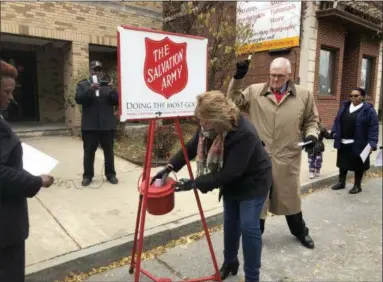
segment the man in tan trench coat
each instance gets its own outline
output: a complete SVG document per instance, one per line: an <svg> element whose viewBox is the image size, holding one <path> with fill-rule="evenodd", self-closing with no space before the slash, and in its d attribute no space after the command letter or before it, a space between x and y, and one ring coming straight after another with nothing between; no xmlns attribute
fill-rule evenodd
<svg viewBox="0 0 383 282"><path fill-rule="evenodd" d="M290 80L291 70L291 63L286 58L277 58L270 64L270 77L267 83L252 84L242 91L243 78L247 73L249 65L249 60L238 62L236 74L230 83L227 95L243 110L249 114L249 118L256 128L263 143L272 160L273 176L273 183L269 199L265 204L261 218L260 227L263 234L267 212L277 215L285 215L291 233L307 248L314 248L314 242L310 236L302 215L301 209L300 188L301 148L298 144L304 137L304 141L313 141L307 146L312 148L317 140L319 132L318 124L319 117L312 93Z"/></svg>

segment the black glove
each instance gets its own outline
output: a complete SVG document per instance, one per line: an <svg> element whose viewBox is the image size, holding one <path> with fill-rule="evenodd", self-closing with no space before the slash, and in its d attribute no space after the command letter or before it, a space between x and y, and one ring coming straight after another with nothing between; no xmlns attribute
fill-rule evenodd
<svg viewBox="0 0 383 282"><path fill-rule="evenodd" d="M240 61L236 63L236 72L234 76L234 79L242 79L247 73L249 68L250 60L243 60L245 61Z"/></svg>
<svg viewBox="0 0 383 282"><path fill-rule="evenodd" d="M305 151L307 152L311 152L309 153L313 152L315 146L317 141L318 141L317 137L313 136L314 135L310 135L305 138L304 142L307 142L312 141L312 142L306 145L305 146Z"/></svg>
<svg viewBox="0 0 383 282"><path fill-rule="evenodd" d="M197 188L201 193L206 194L206 193L212 191L209 189Z"/></svg>
<svg viewBox="0 0 383 282"><path fill-rule="evenodd" d="M172 170L170 164L163 168L163 169L158 172L157 173L152 179L150 183L150 185L152 185L156 179L161 179L162 181L161 183L163 184L167 178L169 174Z"/></svg>
<svg viewBox="0 0 383 282"><path fill-rule="evenodd" d="M183 179L185 178L181 179L177 182L174 185L176 193L177 192L184 191L188 191L194 189L196 185L195 186L195 181L188 179Z"/></svg>

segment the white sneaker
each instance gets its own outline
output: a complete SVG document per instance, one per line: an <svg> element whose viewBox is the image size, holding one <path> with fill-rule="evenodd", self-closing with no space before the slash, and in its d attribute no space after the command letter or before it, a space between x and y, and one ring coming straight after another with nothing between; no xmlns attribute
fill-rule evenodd
<svg viewBox="0 0 383 282"><path fill-rule="evenodd" d="M312 179L315 177L315 176L314 172L309 172L309 178Z"/></svg>
<svg viewBox="0 0 383 282"><path fill-rule="evenodd" d="M320 172L315 172L315 177L320 177Z"/></svg>

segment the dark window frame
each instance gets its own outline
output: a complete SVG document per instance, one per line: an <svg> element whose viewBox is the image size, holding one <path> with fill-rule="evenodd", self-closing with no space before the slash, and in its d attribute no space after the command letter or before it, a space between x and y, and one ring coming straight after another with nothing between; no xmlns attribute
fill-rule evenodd
<svg viewBox="0 0 383 282"><path fill-rule="evenodd" d="M363 55L361 61L361 66L359 76L360 80L359 85L361 87L365 90L366 94L366 96L371 97L371 93L373 93L374 70L375 62L375 57L367 56L368 55ZM367 62L366 77L365 83L363 86L362 82L362 78L363 62L365 59L368 63Z"/></svg>
<svg viewBox="0 0 383 282"><path fill-rule="evenodd" d="M338 51L337 49L325 46L320 46L318 62L319 66L318 67L318 82L317 91L319 95L323 96L327 96L331 97L336 95L336 83L337 61ZM329 65L327 68L327 74L331 81L330 82L330 87L327 87L327 89L330 88L330 91L327 90L326 92L321 89L321 51L330 52Z"/></svg>

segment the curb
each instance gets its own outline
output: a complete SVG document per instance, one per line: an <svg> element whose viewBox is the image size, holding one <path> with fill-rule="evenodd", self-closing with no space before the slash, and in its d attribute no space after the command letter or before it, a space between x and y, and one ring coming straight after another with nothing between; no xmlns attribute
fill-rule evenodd
<svg viewBox="0 0 383 282"><path fill-rule="evenodd" d="M40 262L26 267L26 282L34 282L62 280L71 272L86 272L94 268L105 266L124 257L131 255L133 244L134 234L130 234L126 236L115 240L106 242L50 259L46 261ZM150 250L168 242L193 233L199 232L203 230L199 213L191 216L184 218L145 230L144 239L144 251ZM319 180L301 186L301 192L304 193L331 185L338 179L338 174L334 173ZM223 223L223 208L217 208L204 212L207 223L210 228ZM369 172L377 172L382 171L382 167L377 167L371 166ZM348 179L352 178L353 173L348 175Z"/></svg>

